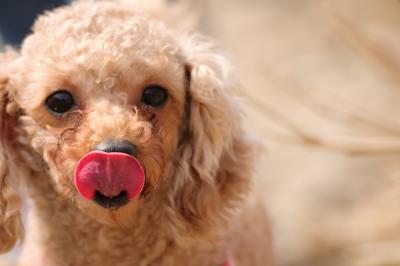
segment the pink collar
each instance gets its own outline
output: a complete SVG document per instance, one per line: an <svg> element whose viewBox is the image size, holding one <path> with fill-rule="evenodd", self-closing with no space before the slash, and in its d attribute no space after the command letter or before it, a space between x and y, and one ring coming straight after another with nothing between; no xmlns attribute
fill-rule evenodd
<svg viewBox="0 0 400 266"><path fill-rule="evenodd" d="M227 260L224 264L223 266L234 266L233 260L231 256L228 256Z"/></svg>

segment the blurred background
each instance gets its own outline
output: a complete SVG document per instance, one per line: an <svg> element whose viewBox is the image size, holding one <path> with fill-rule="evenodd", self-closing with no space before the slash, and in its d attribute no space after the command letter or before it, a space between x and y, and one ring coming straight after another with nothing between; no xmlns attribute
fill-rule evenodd
<svg viewBox="0 0 400 266"><path fill-rule="evenodd" d="M400 1L396 0L211 0L196 1L189 0L200 15L200 31L213 37L231 56L232 60L238 67L243 85L243 90L239 92L246 108L246 127L264 143L266 150L258 165L255 186L264 198L272 219L278 266L400 266L400 118ZM0 259L0 265L6 260L9 256L2 255Z"/></svg>
<svg viewBox="0 0 400 266"><path fill-rule="evenodd" d="M400 107L400 1L392 0L377 1L373 0L240 0L222 1L208 0L202 2L202 30L213 36L228 50L239 69L244 87L241 92L246 104L248 128L262 139L266 147L266 153L259 163L256 186L265 198L273 223L278 266L400 266L400 169L399 144L400 122L398 118Z"/></svg>

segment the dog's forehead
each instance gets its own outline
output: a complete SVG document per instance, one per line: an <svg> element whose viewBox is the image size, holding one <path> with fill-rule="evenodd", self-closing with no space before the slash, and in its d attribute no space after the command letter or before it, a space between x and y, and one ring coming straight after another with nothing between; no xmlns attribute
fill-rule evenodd
<svg viewBox="0 0 400 266"><path fill-rule="evenodd" d="M118 62L122 64L131 64L138 60L151 62L177 59L178 46L172 35L162 22L151 19L142 14L111 3L98 3L90 2L91 6L84 2L67 7L57 9L38 18L33 28L33 34L26 39L22 47L22 54L30 60L45 60L44 58L56 60L67 60L71 63L98 66L100 62Z"/></svg>
<svg viewBox="0 0 400 266"><path fill-rule="evenodd" d="M174 88L173 92L179 99L184 89L184 65L179 50L178 41L161 22L153 20L133 11L126 11L118 5L106 2L99 3L83 1L69 7L61 8L44 15L37 20L33 29L33 34L27 37L21 49L20 67L15 79L17 87L27 88L20 92L20 104L28 108L40 105L44 98L58 88L69 87L75 87L86 93L97 91L101 93L103 88L116 88L123 91L137 89L139 94L141 88L151 83L160 84L168 88ZM30 100L25 102L22 98Z"/></svg>

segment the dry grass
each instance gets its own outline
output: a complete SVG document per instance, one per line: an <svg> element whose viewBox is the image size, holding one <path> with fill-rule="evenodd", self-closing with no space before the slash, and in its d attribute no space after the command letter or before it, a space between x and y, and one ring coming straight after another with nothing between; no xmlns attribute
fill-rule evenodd
<svg viewBox="0 0 400 266"><path fill-rule="evenodd" d="M398 211L400 203L399 168L400 137L399 102L400 96L400 5L400 1L346 0L333 1L305 0L298 1L280 0L248 1L238 0L227 2L209 0L205 10L208 15L204 28L220 40L223 46L228 47L241 67L245 89L243 95L247 98L248 120L249 127L260 135L269 151L260 163L257 186L264 194L274 222L279 265L285 266L294 265L376 266L400 265L399 247L400 243L400 215Z"/></svg>
<svg viewBox="0 0 400 266"><path fill-rule="evenodd" d="M245 89L241 92L245 99L248 116L247 126L261 137L268 151L260 161L256 186L264 195L273 219L279 266L381 266L400 265L400 163L400 118L400 89L400 1L394 0L296 0L241 0L221 1L205 0L196 4L202 15L200 20L203 31L214 36L228 50L239 67Z"/></svg>

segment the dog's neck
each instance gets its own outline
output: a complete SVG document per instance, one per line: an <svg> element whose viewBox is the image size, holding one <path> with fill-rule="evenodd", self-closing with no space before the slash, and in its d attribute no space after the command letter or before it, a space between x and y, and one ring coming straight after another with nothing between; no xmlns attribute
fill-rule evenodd
<svg viewBox="0 0 400 266"><path fill-rule="evenodd" d="M155 265L159 266L168 265L180 266L187 265L195 266L200 265L223 265L230 243L230 236L234 234L238 221L239 212L223 214L236 216L229 218L229 226L219 227L214 230L207 228L209 233L204 238L212 239L216 245L206 245L210 242L197 240L187 241L184 237L192 237L191 232L182 233L178 223L173 222L180 218L171 216L171 206L167 207L167 195L160 186L159 191L147 199L137 212L135 219L135 224L128 228L115 228L101 224L88 216L78 209L75 202L61 196L55 189L49 176L37 174L27 178L28 196L30 204L26 237L21 258L21 265L54 266L72 265L76 266L91 265L114 266L117 261L119 266L146 265ZM247 192L248 178L248 172L251 167L243 162L249 162L248 154L244 152L247 148L246 143L235 142L238 152L242 157L234 158L228 156L224 157L223 165L229 165L228 170L221 169L216 178L220 183L221 195L243 195ZM229 203L229 196L225 201ZM192 246L185 244L191 242ZM236 175L231 173L241 173Z"/></svg>
<svg viewBox="0 0 400 266"><path fill-rule="evenodd" d="M192 261L192 266L203 265L210 265L215 258L215 265L222 265L227 256L222 244L219 240L218 249L208 243L196 240L195 245L183 247L178 245L166 232L165 222L167 218L162 216L159 211L165 203L164 198L152 198L138 211L136 223L127 229L115 228L101 224L90 218L78 209L75 203L60 196L55 190L48 176L32 176L27 180L28 194L28 216L26 228L26 235L22 250L20 265L45 266L93 265L114 266L117 261L120 266L143 265L170 265L179 266L188 265L187 261Z"/></svg>
<svg viewBox="0 0 400 266"><path fill-rule="evenodd" d="M160 218L153 214L139 209L137 221L134 226L124 229L111 227L103 225L88 217L77 208L74 202L62 198L54 189L48 176L31 176L27 182L29 209L26 239L23 248L21 265L38 265L42 266L65 265L115 265L116 261L124 265L132 265L132 262L139 261L145 265L156 264L157 260L166 252L174 248L174 242L166 236L162 229ZM149 209L157 210L157 207L153 208L149 205Z"/></svg>

